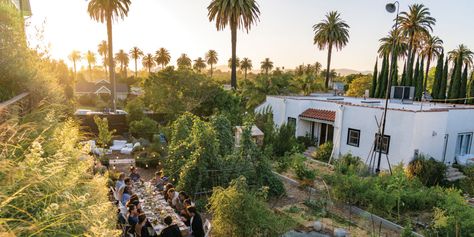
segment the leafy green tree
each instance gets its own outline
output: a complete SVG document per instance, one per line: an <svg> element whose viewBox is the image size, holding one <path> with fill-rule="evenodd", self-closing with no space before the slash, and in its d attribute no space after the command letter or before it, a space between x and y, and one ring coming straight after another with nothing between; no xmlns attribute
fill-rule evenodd
<svg viewBox="0 0 474 237"><path fill-rule="evenodd" d="M297 142L295 136L295 128L293 125L287 124L283 124L278 128L278 132L275 136L275 139L273 145L273 150L275 155L278 156L282 156L286 154L284 153L290 152L296 145L297 147Z"/></svg>
<svg viewBox="0 0 474 237"><path fill-rule="evenodd" d="M97 144L105 148L110 142L114 133L115 133L115 130L109 130L108 122L107 118L101 118L98 116L94 116L94 121L98 129L98 133Z"/></svg>
<svg viewBox="0 0 474 237"><path fill-rule="evenodd" d="M365 91L371 89L371 80L370 76L362 76L353 80L351 84L350 83L349 88L346 93L347 96L360 97L364 96L365 95Z"/></svg>
<svg viewBox="0 0 474 237"><path fill-rule="evenodd" d="M138 59L140 59L144 54L142 50L135 46L135 47L132 48L129 53L131 57L134 61L135 69L135 78L137 78L137 63Z"/></svg>
<svg viewBox="0 0 474 237"><path fill-rule="evenodd" d="M426 91L427 82L428 78L428 74L430 66L431 61L442 54L443 50L442 46L443 42L439 37L430 35L427 35L423 47L420 52L423 57L426 58L427 62L426 70L425 75L425 81L423 85L423 91Z"/></svg>
<svg viewBox="0 0 474 237"><path fill-rule="evenodd" d="M154 59L152 54L149 53L145 55L142 59L142 63L145 68L147 68L148 72L148 74L151 74L151 70L155 65Z"/></svg>
<svg viewBox="0 0 474 237"><path fill-rule="evenodd" d="M246 80L247 78L247 74L249 70L252 70L252 62L251 60L247 58L243 58L241 62L240 63L240 68L243 72L244 70L244 79Z"/></svg>
<svg viewBox="0 0 474 237"><path fill-rule="evenodd" d="M468 96L470 99L468 101L469 104L474 104L474 72L472 72L471 75L469 82L469 91Z"/></svg>
<svg viewBox="0 0 474 237"><path fill-rule="evenodd" d="M392 29L389 34L388 36L384 37L379 40L380 44L378 51L380 57L383 57L387 55L390 55L392 51L393 45L395 42L395 53L397 58L399 58L405 56L407 52L407 48L408 46L400 29L399 28L397 29Z"/></svg>
<svg viewBox="0 0 474 237"><path fill-rule="evenodd" d="M287 217L282 216L275 214L257 194L250 191L244 177L239 177L231 182L230 186L226 188L219 187L215 189L209 201L209 209L213 216L213 227L212 234L217 237L230 236L236 237L257 236L280 236L293 227L295 223Z"/></svg>
<svg viewBox="0 0 474 237"><path fill-rule="evenodd" d="M434 99L439 99L439 93L441 89L441 84L443 72L444 55L443 51L440 56L438 58L437 64L435 72L434 82L432 87L431 94Z"/></svg>
<svg viewBox="0 0 474 237"><path fill-rule="evenodd" d="M230 154L233 150L234 146L234 141L232 131L232 127L230 121L223 115L218 115L213 117L212 117L211 121L210 121L213 127L217 134L217 138L219 142L219 153L221 156L225 156Z"/></svg>
<svg viewBox="0 0 474 237"><path fill-rule="evenodd" d="M204 60L200 57L198 57L194 62L193 68L199 73L201 73L202 70L206 68L206 64Z"/></svg>
<svg viewBox="0 0 474 237"><path fill-rule="evenodd" d="M231 29L232 54L231 81L231 85L235 90L237 87L237 60L236 55L237 33L237 29L243 29L248 32L253 24L255 24L259 19L260 12L258 4L255 0L212 0L208 7L208 16L210 21L215 21L217 30L224 30L228 24Z"/></svg>
<svg viewBox="0 0 474 237"><path fill-rule="evenodd" d="M108 39L107 43L108 49L108 61L110 81L113 89L112 92L112 106L114 112L116 109L116 102L115 79L115 66L113 58L113 49L112 22L118 20L118 18L124 19L128 15L129 7L132 1L128 0L91 0L88 5L88 9L87 10L91 18L96 21L103 23L106 22Z"/></svg>
<svg viewBox="0 0 474 237"><path fill-rule="evenodd" d="M150 139L150 141L154 134L158 132L158 123L154 120L148 117L144 117L140 120L135 120L130 122L129 125L129 129L131 133L135 136L142 138Z"/></svg>
<svg viewBox="0 0 474 237"><path fill-rule="evenodd" d="M314 40L314 44L317 45L320 50L324 50L327 46L328 50L327 67L326 73L325 88L328 89L329 82L329 78L330 66L333 46L337 50L341 49L348 43L349 39L349 25L345 21L340 18L340 13L333 11L326 14L326 19L319 23L314 25L313 29L315 33Z"/></svg>
<svg viewBox="0 0 474 237"><path fill-rule="evenodd" d="M424 59L422 58L421 62L417 71L415 71L415 75L417 75L415 89L415 97L417 100L421 100L424 92L423 91L423 85L424 81L423 76L424 75L423 72L424 67L423 62L424 64Z"/></svg>
<svg viewBox="0 0 474 237"><path fill-rule="evenodd" d="M144 111L145 107L142 99L138 97L127 102L125 109L126 112L128 113L126 117L127 117L127 121L129 124L133 121L137 121L142 120L145 116Z"/></svg>
<svg viewBox="0 0 474 237"><path fill-rule="evenodd" d="M384 56L382 63L382 69L378 78L378 80L376 92L376 98L384 98L386 89L388 77L388 67L389 63L388 60L388 56Z"/></svg>
<svg viewBox="0 0 474 237"><path fill-rule="evenodd" d="M463 73L461 77L461 83L458 98L466 98L467 89L468 65L465 65ZM466 100L464 99L462 100L458 101L460 102L466 102Z"/></svg>
<svg viewBox="0 0 474 237"><path fill-rule="evenodd" d="M398 65L397 60L395 60L391 62L391 70L393 71L388 73L392 73L392 78L390 79L391 81L391 86L398 86ZM390 88L389 89L390 91Z"/></svg>
<svg viewBox="0 0 474 237"><path fill-rule="evenodd" d="M190 69L191 67L191 59L187 56L188 55L183 53L177 60L177 63L178 69L182 70L186 69Z"/></svg>
<svg viewBox="0 0 474 237"><path fill-rule="evenodd" d="M377 59L374 67L374 71L372 77L372 81L370 91L369 97L371 98L375 98L377 86L378 67L378 59Z"/></svg>
<svg viewBox="0 0 474 237"><path fill-rule="evenodd" d="M165 69L166 65L170 63L171 58L170 54L168 50L162 47L163 48L158 49L155 53L155 60L158 65L161 65L161 68L162 70Z"/></svg>
<svg viewBox="0 0 474 237"><path fill-rule="evenodd" d="M273 63L269 58L265 58L265 60L261 62L261 66L262 72L263 70L268 77L269 70L270 72L273 68Z"/></svg>
<svg viewBox="0 0 474 237"><path fill-rule="evenodd" d="M218 55L216 51L214 50L209 50L206 54L205 56L206 62L209 66L210 64L210 76L212 79L214 69L213 66L214 65L218 62Z"/></svg>
<svg viewBox="0 0 474 237"><path fill-rule="evenodd" d="M451 79L449 91L449 99L459 98L460 92L461 83L462 71L462 57L457 57L456 60L454 70L454 74L452 78Z"/></svg>

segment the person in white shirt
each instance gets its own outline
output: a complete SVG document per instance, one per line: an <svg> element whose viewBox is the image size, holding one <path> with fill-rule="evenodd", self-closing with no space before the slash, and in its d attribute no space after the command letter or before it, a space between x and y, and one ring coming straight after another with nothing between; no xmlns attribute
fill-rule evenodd
<svg viewBox="0 0 474 237"><path fill-rule="evenodd" d="M174 208L175 208L179 201L179 194L180 193L176 192L174 188L171 188L168 192L168 196L170 205Z"/></svg>

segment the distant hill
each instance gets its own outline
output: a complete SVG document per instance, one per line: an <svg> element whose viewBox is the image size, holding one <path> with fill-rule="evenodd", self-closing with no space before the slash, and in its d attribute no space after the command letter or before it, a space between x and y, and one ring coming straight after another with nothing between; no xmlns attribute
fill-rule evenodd
<svg viewBox="0 0 474 237"><path fill-rule="evenodd" d="M373 72L371 71L361 71L350 69L343 68L341 69L335 69L336 72L342 76L346 76L352 74L359 74L357 73L365 74L369 74ZM227 65L218 65L214 67L216 68L214 69L219 70L223 72L227 72L231 70L230 69ZM254 73L258 73L261 71L257 69L255 69L251 71ZM290 69L293 70L293 68Z"/></svg>

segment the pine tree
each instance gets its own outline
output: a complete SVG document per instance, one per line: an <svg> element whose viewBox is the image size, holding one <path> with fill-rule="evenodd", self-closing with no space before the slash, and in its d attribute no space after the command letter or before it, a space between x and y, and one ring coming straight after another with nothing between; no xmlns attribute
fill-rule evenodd
<svg viewBox="0 0 474 237"><path fill-rule="evenodd" d="M378 68L378 59L376 59L376 63L374 67L374 70L373 75L372 82L370 90L370 92L369 96L372 98L374 98L376 94L377 84Z"/></svg>
<svg viewBox="0 0 474 237"><path fill-rule="evenodd" d="M462 72L462 57L457 57L456 60L454 75L454 78L451 79L450 87L450 91L449 98L451 99L460 98L460 92Z"/></svg>
<svg viewBox="0 0 474 237"><path fill-rule="evenodd" d="M474 72L472 72L471 75L469 85L469 93L468 97L470 98L468 101L469 104L474 104Z"/></svg>
<svg viewBox="0 0 474 237"><path fill-rule="evenodd" d="M409 85L412 86L416 87L418 78L419 70L419 58L418 56L415 66L414 73L412 77L410 79ZM415 89L416 91L416 88Z"/></svg>
<svg viewBox="0 0 474 237"><path fill-rule="evenodd" d="M418 70L418 74L416 79L415 92L415 97L417 100L421 100L423 95L423 91L424 75L423 70L424 58L422 58Z"/></svg>
<svg viewBox="0 0 474 237"><path fill-rule="evenodd" d="M377 87L375 95L375 98L381 98L383 95L383 87L385 86L384 84L384 80L387 62L387 56L384 56L383 59L382 64L381 71L378 77Z"/></svg>
<svg viewBox="0 0 474 237"><path fill-rule="evenodd" d="M398 86L398 69L397 60L393 60L395 61L392 64L392 71L391 86Z"/></svg>
<svg viewBox="0 0 474 237"><path fill-rule="evenodd" d="M406 86L407 84L407 79L406 68L406 64L404 64L404 66L401 78L401 84L399 85L403 86Z"/></svg>
<svg viewBox="0 0 474 237"><path fill-rule="evenodd" d="M461 77L461 81L460 86L458 98L464 98L466 97L467 87L467 83L468 69L468 65L466 64L463 72ZM465 99L461 100L460 100L457 102L464 103L465 103Z"/></svg>
<svg viewBox="0 0 474 237"><path fill-rule="evenodd" d="M442 78L443 73L443 69L444 53L442 53L438 58L437 67L436 65L435 73L434 82L433 82L431 94L434 99L438 99Z"/></svg>
<svg viewBox="0 0 474 237"><path fill-rule="evenodd" d="M440 99L446 99L446 93L448 81L449 64L449 60L446 59L442 74L437 98Z"/></svg>

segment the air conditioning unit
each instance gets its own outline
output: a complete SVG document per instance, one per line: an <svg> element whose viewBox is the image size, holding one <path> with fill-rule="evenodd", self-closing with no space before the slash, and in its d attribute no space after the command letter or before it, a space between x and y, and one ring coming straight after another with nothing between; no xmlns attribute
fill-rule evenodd
<svg viewBox="0 0 474 237"><path fill-rule="evenodd" d="M413 103L415 91L415 87L407 86L392 86L391 89L391 95L390 99L395 102L400 101L398 102L405 103Z"/></svg>

